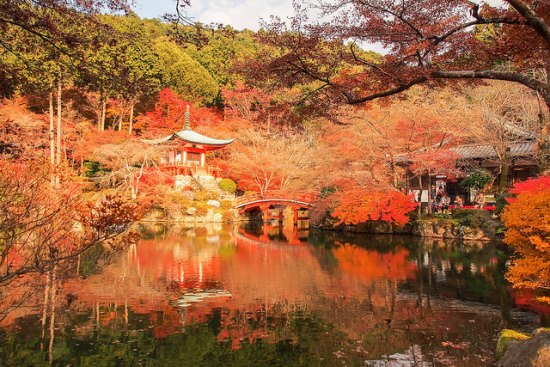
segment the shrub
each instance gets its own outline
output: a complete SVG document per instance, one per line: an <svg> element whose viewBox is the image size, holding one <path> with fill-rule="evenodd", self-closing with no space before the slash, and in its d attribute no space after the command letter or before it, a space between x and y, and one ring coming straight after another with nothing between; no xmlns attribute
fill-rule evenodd
<svg viewBox="0 0 550 367"><path fill-rule="evenodd" d="M193 205L196 209L196 216L206 216L208 213L208 207L205 203L201 202L197 202Z"/></svg>
<svg viewBox="0 0 550 367"><path fill-rule="evenodd" d="M233 205L232 201L228 200L222 200L221 203L220 207L223 209L231 209Z"/></svg>
<svg viewBox="0 0 550 367"><path fill-rule="evenodd" d="M98 162L92 161L85 161L83 164L85 177L86 177L90 178L95 176L100 170L100 165Z"/></svg>
<svg viewBox="0 0 550 367"><path fill-rule="evenodd" d="M236 193L237 185L233 180L228 178L223 178L225 179L220 180L218 184L218 185L222 190L232 194Z"/></svg>
<svg viewBox="0 0 550 367"><path fill-rule="evenodd" d="M476 169L469 173L469 175L462 180L459 184L462 188L480 190L486 186L490 181L492 176L487 170L483 169Z"/></svg>
<svg viewBox="0 0 550 367"><path fill-rule="evenodd" d="M209 200L215 200L219 199L219 194L217 193L205 190L200 190L195 193L194 197L194 201L205 202Z"/></svg>
<svg viewBox="0 0 550 367"><path fill-rule="evenodd" d="M335 187L333 186L326 186L322 188L321 187L321 191L320 198L322 199L326 198L333 194L337 191Z"/></svg>
<svg viewBox="0 0 550 367"><path fill-rule="evenodd" d="M457 220L460 225L476 228L480 228L484 222L490 219L490 212L482 210L462 209L455 209L452 214L452 218Z"/></svg>
<svg viewBox="0 0 550 367"><path fill-rule="evenodd" d="M347 191L340 199L338 204L331 215L338 220L338 224L356 224L372 220L378 220L393 223L401 226L406 224L409 220L407 214L416 208L417 204L412 201L412 198L397 191L380 192L359 188Z"/></svg>
<svg viewBox="0 0 550 367"><path fill-rule="evenodd" d="M228 211L224 211L222 214L222 218L224 222L229 222L233 221L234 217L232 212L229 209Z"/></svg>
<svg viewBox="0 0 550 367"><path fill-rule="evenodd" d="M496 197L496 208L495 212L498 216L499 215L501 214L508 203L507 198L511 195L508 193L504 192Z"/></svg>

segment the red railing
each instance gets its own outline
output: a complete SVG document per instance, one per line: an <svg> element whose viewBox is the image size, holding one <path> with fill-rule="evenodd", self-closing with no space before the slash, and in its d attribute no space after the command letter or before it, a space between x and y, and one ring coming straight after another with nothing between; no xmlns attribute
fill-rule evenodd
<svg viewBox="0 0 550 367"><path fill-rule="evenodd" d="M199 165L195 165L191 164L186 165L180 164L175 165L167 165L161 166L161 168L168 171L172 176L178 175L195 176L202 171L203 172L214 177L219 177L221 172L221 168L214 166L206 165L204 168Z"/></svg>
<svg viewBox="0 0 550 367"><path fill-rule="evenodd" d="M309 204L311 204L317 200L318 195L310 192L298 192L276 191L269 191L262 195L258 193L249 194L236 198L235 202L235 206L238 207L243 206L257 202L263 201L264 202L288 202L292 201L295 202L303 202Z"/></svg>

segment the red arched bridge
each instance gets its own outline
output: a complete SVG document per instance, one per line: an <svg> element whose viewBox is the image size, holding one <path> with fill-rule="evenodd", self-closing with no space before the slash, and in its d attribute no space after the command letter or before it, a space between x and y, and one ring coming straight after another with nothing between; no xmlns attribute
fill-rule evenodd
<svg viewBox="0 0 550 367"><path fill-rule="evenodd" d="M312 193L296 192L288 192L272 191L262 194L257 193L245 195L237 198L233 207L237 209L242 213L254 210L260 210L263 214L264 222L270 218L269 210L274 207L291 207L294 211L294 220L295 224L299 217L298 211L302 209L308 210L312 208L317 197L317 195Z"/></svg>

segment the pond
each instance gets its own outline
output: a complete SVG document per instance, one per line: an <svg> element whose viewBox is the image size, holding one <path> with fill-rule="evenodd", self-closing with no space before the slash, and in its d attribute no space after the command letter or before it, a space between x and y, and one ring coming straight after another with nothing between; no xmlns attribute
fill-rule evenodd
<svg viewBox="0 0 550 367"><path fill-rule="evenodd" d="M409 237L356 235L249 225L242 226L209 225L193 228L142 225L142 241L125 251L101 270L77 279L63 279L56 295L55 309L43 309L44 285L36 285L36 294L4 316L0 331L0 366L397 366L485 366L495 364L496 337L505 326L528 330L548 323L547 310L530 308L521 301L525 296L512 291L503 278L508 254L498 244L466 243ZM10 301L4 298L4 311Z"/></svg>

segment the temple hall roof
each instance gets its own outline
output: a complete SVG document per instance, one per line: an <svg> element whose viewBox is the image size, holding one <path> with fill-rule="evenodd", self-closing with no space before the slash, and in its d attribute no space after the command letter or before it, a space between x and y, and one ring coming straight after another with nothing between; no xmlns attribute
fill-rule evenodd
<svg viewBox="0 0 550 367"><path fill-rule="evenodd" d="M449 148L454 152L462 159L477 159L496 158L497 154L494 148L489 145L465 145ZM511 144L509 145L511 157L520 157L532 155L536 153L537 145L535 141L525 141Z"/></svg>

